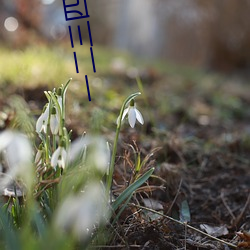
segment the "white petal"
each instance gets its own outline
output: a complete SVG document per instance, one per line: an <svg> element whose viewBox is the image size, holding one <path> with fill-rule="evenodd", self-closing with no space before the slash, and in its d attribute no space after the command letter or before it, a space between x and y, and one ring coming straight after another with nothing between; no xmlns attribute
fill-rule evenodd
<svg viewBox="0 0 250 250"><path fill-rule="evenodd" d="M10 131L7 130L1 133L0 134L0 151L4 150L8 145L10 143L14 136L14 133Z"/></svg>
<svg viewBox="0 0 250 250"><path fill-rule="evenodd" d="M60 167L64 169L66 164L67 158L67 153L65 149L63 148L62 147L61 154L61 162Z"/></svg>
<svg viewBox="0 0 250 250"><path fill-rule="evenodd" d="M43 131L46 135L47 131L47 122L45 121L43 121L43 126L42 124L41 131Z"/></svg>
<svg viewBox="0 0 250 250"><path fill-rule="evenodd" d="M141 113L140 112L140 111L135 108L136 118L141 124L144 124L144 120Z"/></svg>
<svg viewBox="0 0 250 250"><path fill-rule="evenodd" d="M58 163L58 159L61 153L61 147L59 146L54 152L52 155L51 160L51 166L55 168L56 167Z"/></svg>
<svg viewBox="0 0 250 250"><path fill-rule="evenodd" d="M37 164L40 160L42 156L42 152L44 152L42 150L38 150L35 157L35 163Z"/></svg>
<svg viewBox="0 0 250 250"><path fill-rule="evenodd" d="M131 127L134 128L136 120L136 115L135 108L133 107L131 107L128 114L128 120Z"/></svg>
<svg viewBox="0 0 250 250"><path fill-rule="evenodd" d="M51 132L54 136L55 135L58 133L59 129L59 123L58 116L54 114L52 116L51 114L50 122L50 126Z"/></svg>
<svg viewBox="0 0 250 250"><path fill-rule="evenodd" d="M49 104L48 104L44 112L44 119L47 123L48 122L49 114Z"/></svg>
<svg viewBox="0 0 250 250"><path fill-rule="evenodd" d="M39 133L42 131L42 127L44 122L44 113L42 113L40 117L38 119L36 123L36 132Z"/></svg>
<svg viewBox="0 0 250 250"><path fill-rule="evenodd" d="M57 96L57 100L59 104L61 110L62 112L62 96Z"/></svg>
<svg viewBox="0 0 250 250"><path fill-rule="evenodd" d="M126 108L123 113L122 117L122 121L124 119L130 108Z"/></svg>

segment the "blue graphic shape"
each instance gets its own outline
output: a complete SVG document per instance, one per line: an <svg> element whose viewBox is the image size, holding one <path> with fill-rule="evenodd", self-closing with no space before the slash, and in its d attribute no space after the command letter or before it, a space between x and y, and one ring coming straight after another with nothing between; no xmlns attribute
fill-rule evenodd
<svg viewBox="0 0 250 250"><path fill-rule="evenodd" d="M76 72L79 73L78 69L78 65L77 61L76 54L77 53L73 52L74 53L74 57L76 69Z"/></svg>
<svg viewBox="0 0 250 250"><path fill-rule="evenodd" d="M68 25L70 37L71 43L72 48L74 48L74 45L72 36L71 27L69 26Z"/></svg>
<svg viewBox="0 0 250 250"><path fill-rule="evenodd" d="M88 78L86 74L85 76L86 84L87 88L88 96L89 101L91 101L90 90L89 89Z"/></svg>
<svg viewBox="0 0 250 250"><path fill-rule="evenodd" d="M91 46L90 49L91 55L93 68L94 74L96 72L95 63L93 54L93 50Z"/></svg>
<svg viewBox="0 0 250 250"><path fill-rule="evenodd" d="M75 4L65 4L65 0L63 0L63 4L65 16L66 21L78 19L87 18L89 17L87 6L86 0L84 0L85 11L85 15L81 12L77 10L68 10L67 12L67 8L72 8L70 7L78 6L79 4L79 0L77 0ZM77 14L77 16L75 17L68 17L68 14Z"/></svg>
<svg viewBox="0 0 250 250"><path fill-rule="evenodd" d="M81 46L82 44L82 39L80 27L78 24L78 31L80 43Z"/></svg>
<svg viewBox="0 0 250 250"><path fill-rule="evenodd" d="M92 37L90 27L89 21L87 21L88 30L90 42L90 45L93 46Z"/></svg>

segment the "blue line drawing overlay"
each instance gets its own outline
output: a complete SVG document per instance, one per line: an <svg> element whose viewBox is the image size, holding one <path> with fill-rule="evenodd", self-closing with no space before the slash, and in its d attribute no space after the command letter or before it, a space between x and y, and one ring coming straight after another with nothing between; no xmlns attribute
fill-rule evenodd
<svg viewBox="0 0 250 250"><path fill-rule="evenodd" d="M76 69L76 72L79 73L78 69L78 65L77 61L76 54L77 53L73 52L74 53L74 57Z"/></svg>
<svg viewBox="0 0 250 250"><path fill-rule="evenodd" d="M85 12L86 15L83 15L83 13L79 11L75 10L68 11L65 9L70 8L74 6L78 6L79 4L79 0L77 0L77 3L75 4L70 4L66 5L65 2L65 0L63 0L63 2L65 17L66 21L78 19L87 18L89 17L87 6L86 0L84 0ZM78 16L74 17L68 17L69 12L70 13L78 14Z"/></svg>
<svg viewBox="0 0 250 250"><path fill-rule="evenodd" d="M89 89L88 78L86 74L85 76L86 83L88 94L88 98L90 102L91 100L91 98Z"/></svg>
<svg viewBox="0 0 250 250"><path fill-rule="evenodd" d="M90 27L89 21L87 21L88 30L90 42L90 45L93 46L92 37Z"/></svg>
<svg viewBox="0 0 250 250"><path fill-rule="evenodd" d="M95 63L93 54L93 50L91 46L90 48L91 56L92 59L93 71L96 72Z"/></svg>
<svg viewBox="0 0 250 250"><path fill-rule="evenodd" d="M80 41L80 45L82 45L82 39L80 26L78 24L78 32Z"/></svg>
<svg viewBox="0 0 250 250"><path fill-rule="evenodd" d="M72 36L71 27L69 26L68 25L70 37L71 43L72 48L74 48L74 45Z"/></svg>

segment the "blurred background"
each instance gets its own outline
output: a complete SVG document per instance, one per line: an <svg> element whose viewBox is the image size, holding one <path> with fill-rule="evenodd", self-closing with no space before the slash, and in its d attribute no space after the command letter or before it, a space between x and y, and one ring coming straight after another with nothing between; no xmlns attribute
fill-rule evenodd
<svg viewBox="0 0 250 250"><path fill-rule="evenodd" d="M136 104L143 116L145 122L143 126L137 123L134 129L129 128L126 118L120 132L116 168L119 173L115 176L117 184L126 180L123 173L130 174L133 170L131 160L138 152L139 160L154 152L154 165L167 190L159 200L169 199L166 208L175 209L176 194L180 192L183 178L183 186L186 190L193 222L226 225L233 230L241 228L232 223L244 217L249 222L249 205L250 124L250 0L86 0L90 17L66 22L62 0L0 0L0 131L11 127L29 133L47 100L43 92L60 86L72 78L67 92L66 103L66 127L72 131L72 140L86 132L90 134L102 134L112 146L115 137L116 121L123 101L131 94L139 91L143 94L136 98ZM89 19L92 34L96 73L93 73L87 24ZM91 103L88 99L84 75L88 75L91 98ZM71 25L75 47L71 48L68 25ZM77 25L81 27L84 43L80 46ZM76 73L73 51L77 54L79 74ZM81 4L79 10L84 11L84 0L79 0ZM65 0L67 4L74 4L78 0ZM172 228L163 226L164 231L171 232ZM27 127L28 117L34 122ZM235 239L234 232L230 236Z"/></svg>
<svg viewBox="0 0 250 250"><path fill-rule="evenodd" d="M154 127L166 130L189 124L192 128L187 134L198 133L197 126L219 126L223 123L221 129L212 131L219 134L229 127L235 129L234 122L246 121L246 130L250 131L247 125L250 118L249 74L250 60L250 0L177 0L87 0L89 18L65 21L63 1L59 0L1 0L0 21L0 106L4 105L6 97L14 93L21 94L29 104L34 114L38 114L46 101L43 92L66 82L71 77L73 78L69 92L69 106L71 110L68 122L78 133L82 133L86 127L92 127L93 120L98 121L96 127L108 127L112 125L124 97L140 89L144 94L139 103L145 110L145 120L149 122L147 131L151 131ZM92 34L96 73L93 73L87 24L89 19ZM92 102L88 102L85 80L86 73L89 79ZM75 47L71 48L68 25L71 26ZM77 26L80 25L84 42L80 46ZM78 62L79 74L76 73L73 52L76 51ZM80 1L79 10L85 14L84 1ZM90 118L83 121L86 126L82 126L79 120L81 116ZM136 82L136 76L143 82L140 87ZM74 4L77 0L66 0L67 4Z"/></svg>
<svg viewBox="0 0 250 250"><path fill-rule="evenodd" d="M200 66L221 71L248 70L250 62L250 15L250 0L212 0L208 1L200 0L106 0L95 0L87 1L94 44L98 44L129 51L138 57L155 59L159 58L177 63ZM41 43L54 44L58 45L63 42L69 43L68 28L69 22L65 21L62 0L1 0L0 19L0 34L1 44L16 49L20 49L31 44L37 45ZM72 25L77 24L85 27L86 19L73 20ZM76 2L72 1L67 1L67 4Z"/></svg>

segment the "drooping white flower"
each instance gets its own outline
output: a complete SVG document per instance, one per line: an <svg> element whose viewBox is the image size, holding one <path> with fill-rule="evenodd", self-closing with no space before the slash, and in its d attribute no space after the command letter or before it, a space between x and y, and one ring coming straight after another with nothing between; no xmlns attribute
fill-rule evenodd
<svg viewBox="0 0 250 250"><path fill-rule="evenodd" d="M59 104L61 110L62 112L62 96L58 95L57 98L57 100Z"/></svg>
<svg viewBox="0 0 250 250"><path fill-rule="evenodd" d="M43 146L44 145L40 144L35 157L35 164L39 165L41 162L42 157L43 153Z"/></svg>
<svg viewBox="0 0 250 250"><path fill-rule="evenodd" d="M80 157L82 161L86 161L88 163L85 165L93 167L98 170L104 173L106 172L109 166L110 160L110 150L107 145L107 143L102 137L98 137L90 136L86 135L86 136L77 139L73 142L69 148L68 155L68 160L69 164L73 162ZM86 149L88 152L88 154L86 154Z"/></svg>
<svg viewBox="0 0 250 250"><path fill-rule="evenodd" d="M0 134L0 152L3 156L7 165L7 172L4 179L1 182L0 188L5 186L14 179L18 177L22 178L27 186L31 184L33 177L32 178L33 173L32 168L32 156L33 156L31 144L27 137L23 134L7 130Z"/></svg>
<svg viewBox="0 0 250 250"><path fill-rule="evenodd" d="M36 125L36 131L37 133L41 133L43 131L45 133L47 132L47 128L49 117L49 105L48 103L43 111L43 112L38 119Z"/></svg>
<svg viewBox="0 0 250 250"><path fill-rule="evenodd" d="M127 114L128 114L128 120L131 127L134 128L136 121L137 120L142 124L144 124L144 120L142 114L140 112L135 106L135 104L133 98L130 102L130 103L129 107L125 109L123 113L122 120L124 119Z"/></svg>
<svg viewBox="0 0 250 250"><path fill-rule="evenodd" d="M58 133L60 124L59 117L57 110L55 107L53 107L51 112L50 121L50 129L52 134L55 135Z"/></svg>
<svg viewBox="0 0 250 250"><path fill-rule="evenodd" d="M84 240L91 237L91 235L95 227L96 226L101 223L105 223L108 218L109 214L108 203L104 200L105 193L101 184L97 182L93 182L88 185L79 195L71 195L67 197L59 208L56 214L54 224L57 230L61 232L73 234L77 239Z"/></svg>
<svg viewBox="0 0 250 250"><path fill-rule="evenodd" d="M60 107L61 113L62 111L62 104L63 100L62 97L63 99L62 94L62 87L61 87L59 88L58 88L56 96L58 103Z"/></svg>
<svg viewBox="0 0 250 250"><path fill-rule="evenodd" d="M55 168L58 166L63 169L64 169L66 164L67 158L67 153L63 145L59 145L57 149L56 149L52 155L51 160L51 165L54 169Z"/></svg>

